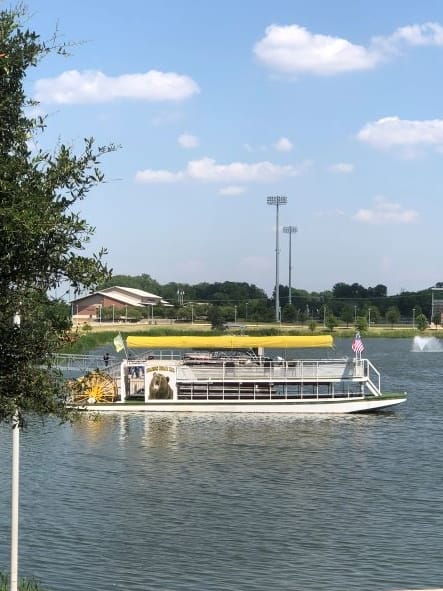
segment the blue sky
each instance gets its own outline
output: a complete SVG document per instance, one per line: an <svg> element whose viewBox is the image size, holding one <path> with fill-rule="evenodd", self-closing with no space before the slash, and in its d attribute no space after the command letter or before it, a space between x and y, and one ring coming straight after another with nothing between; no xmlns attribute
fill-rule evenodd
<svg viewBox="0 0 443 591"><path fill-rule="evenodd" d="M286 195L288 203L280 208L280 227L294 225L299 230L292 237L292 287L323 292L338 282L387 285L389 294L423 289L443 280L441 268L443 209L441 194L443 157L443 3L438 0L370 0L273 0L155 0L101 1L31 0L29 26L48 39L56 28L64 40L77 42L68 58L49 57L28 75L27 92L40 101L39 110L48 115L46 132L38 141L45 147L54 146L60 139L81 149L82 138L94 136L98 144L116 143L122 147L101 161L108 182L92 192L81 205L81 212L96 229L91 250L104 246L109 250L107 261L116 274L148 274L161 283L235 281L254 283L271 295L275 282L275 208L267 205L267 195ZM288 285L288 234L280 234L280 283Z"/></svg>

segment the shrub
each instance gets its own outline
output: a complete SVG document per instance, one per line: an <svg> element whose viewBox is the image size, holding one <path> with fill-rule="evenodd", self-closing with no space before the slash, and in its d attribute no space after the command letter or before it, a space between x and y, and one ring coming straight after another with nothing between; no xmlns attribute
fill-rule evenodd
<svg viewBox="0 0 443 591"><path fill-rule="evenodd" d="M32 578L27 579L27 578L20 579L18 587L19 591L46 591L40 585L36 579ZM9 591L10 586L9 585L9 576L6 574L0 572L0 591Z"/></svg>

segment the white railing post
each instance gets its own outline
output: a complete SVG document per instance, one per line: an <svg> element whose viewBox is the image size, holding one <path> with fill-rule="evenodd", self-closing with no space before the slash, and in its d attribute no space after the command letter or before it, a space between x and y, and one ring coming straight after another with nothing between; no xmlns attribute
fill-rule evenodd
<svg viewBox="0 0 443 591"><path fill-rule="evenodd" d="M120 367L120 398L121 402L125 402L126 398L126 392L125 371L127 366L127 362L123 361ZM146 391L145 393L145 398L146 396Z"/></svg>

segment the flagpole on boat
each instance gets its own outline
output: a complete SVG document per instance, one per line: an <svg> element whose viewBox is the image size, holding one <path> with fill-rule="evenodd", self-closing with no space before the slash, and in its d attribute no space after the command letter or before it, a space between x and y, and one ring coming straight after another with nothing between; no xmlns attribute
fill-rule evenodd
<svg viewBox="0 0 443 591"><path fill-rule="evenodd" d="M361 340L360 333L357 331L353 340L352 345L352 349L355 354L355 361L361 361L361 354L364 349L363 341Z"/></svg>

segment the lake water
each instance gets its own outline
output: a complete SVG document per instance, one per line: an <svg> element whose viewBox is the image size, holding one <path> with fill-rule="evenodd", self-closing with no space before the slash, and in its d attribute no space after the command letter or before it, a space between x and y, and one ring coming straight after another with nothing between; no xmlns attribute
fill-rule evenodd
<svg viewBox="0 0 443 591"><path fill-rule="evenodd" d="M262 591L378 591L443 587L443 351L412 352L412 339L366 339L366 354L381 371L384 390L409 392L407 403L377 414L321 417L200 415L110 416L97 421L84 420L73 426L33 422L21 436L20 559L19 568L21 576L36 576L49 591ZM11 431L0 427L0 570L9 571ZM350 340L337 340L337 355L351 355Z"/></svg>

